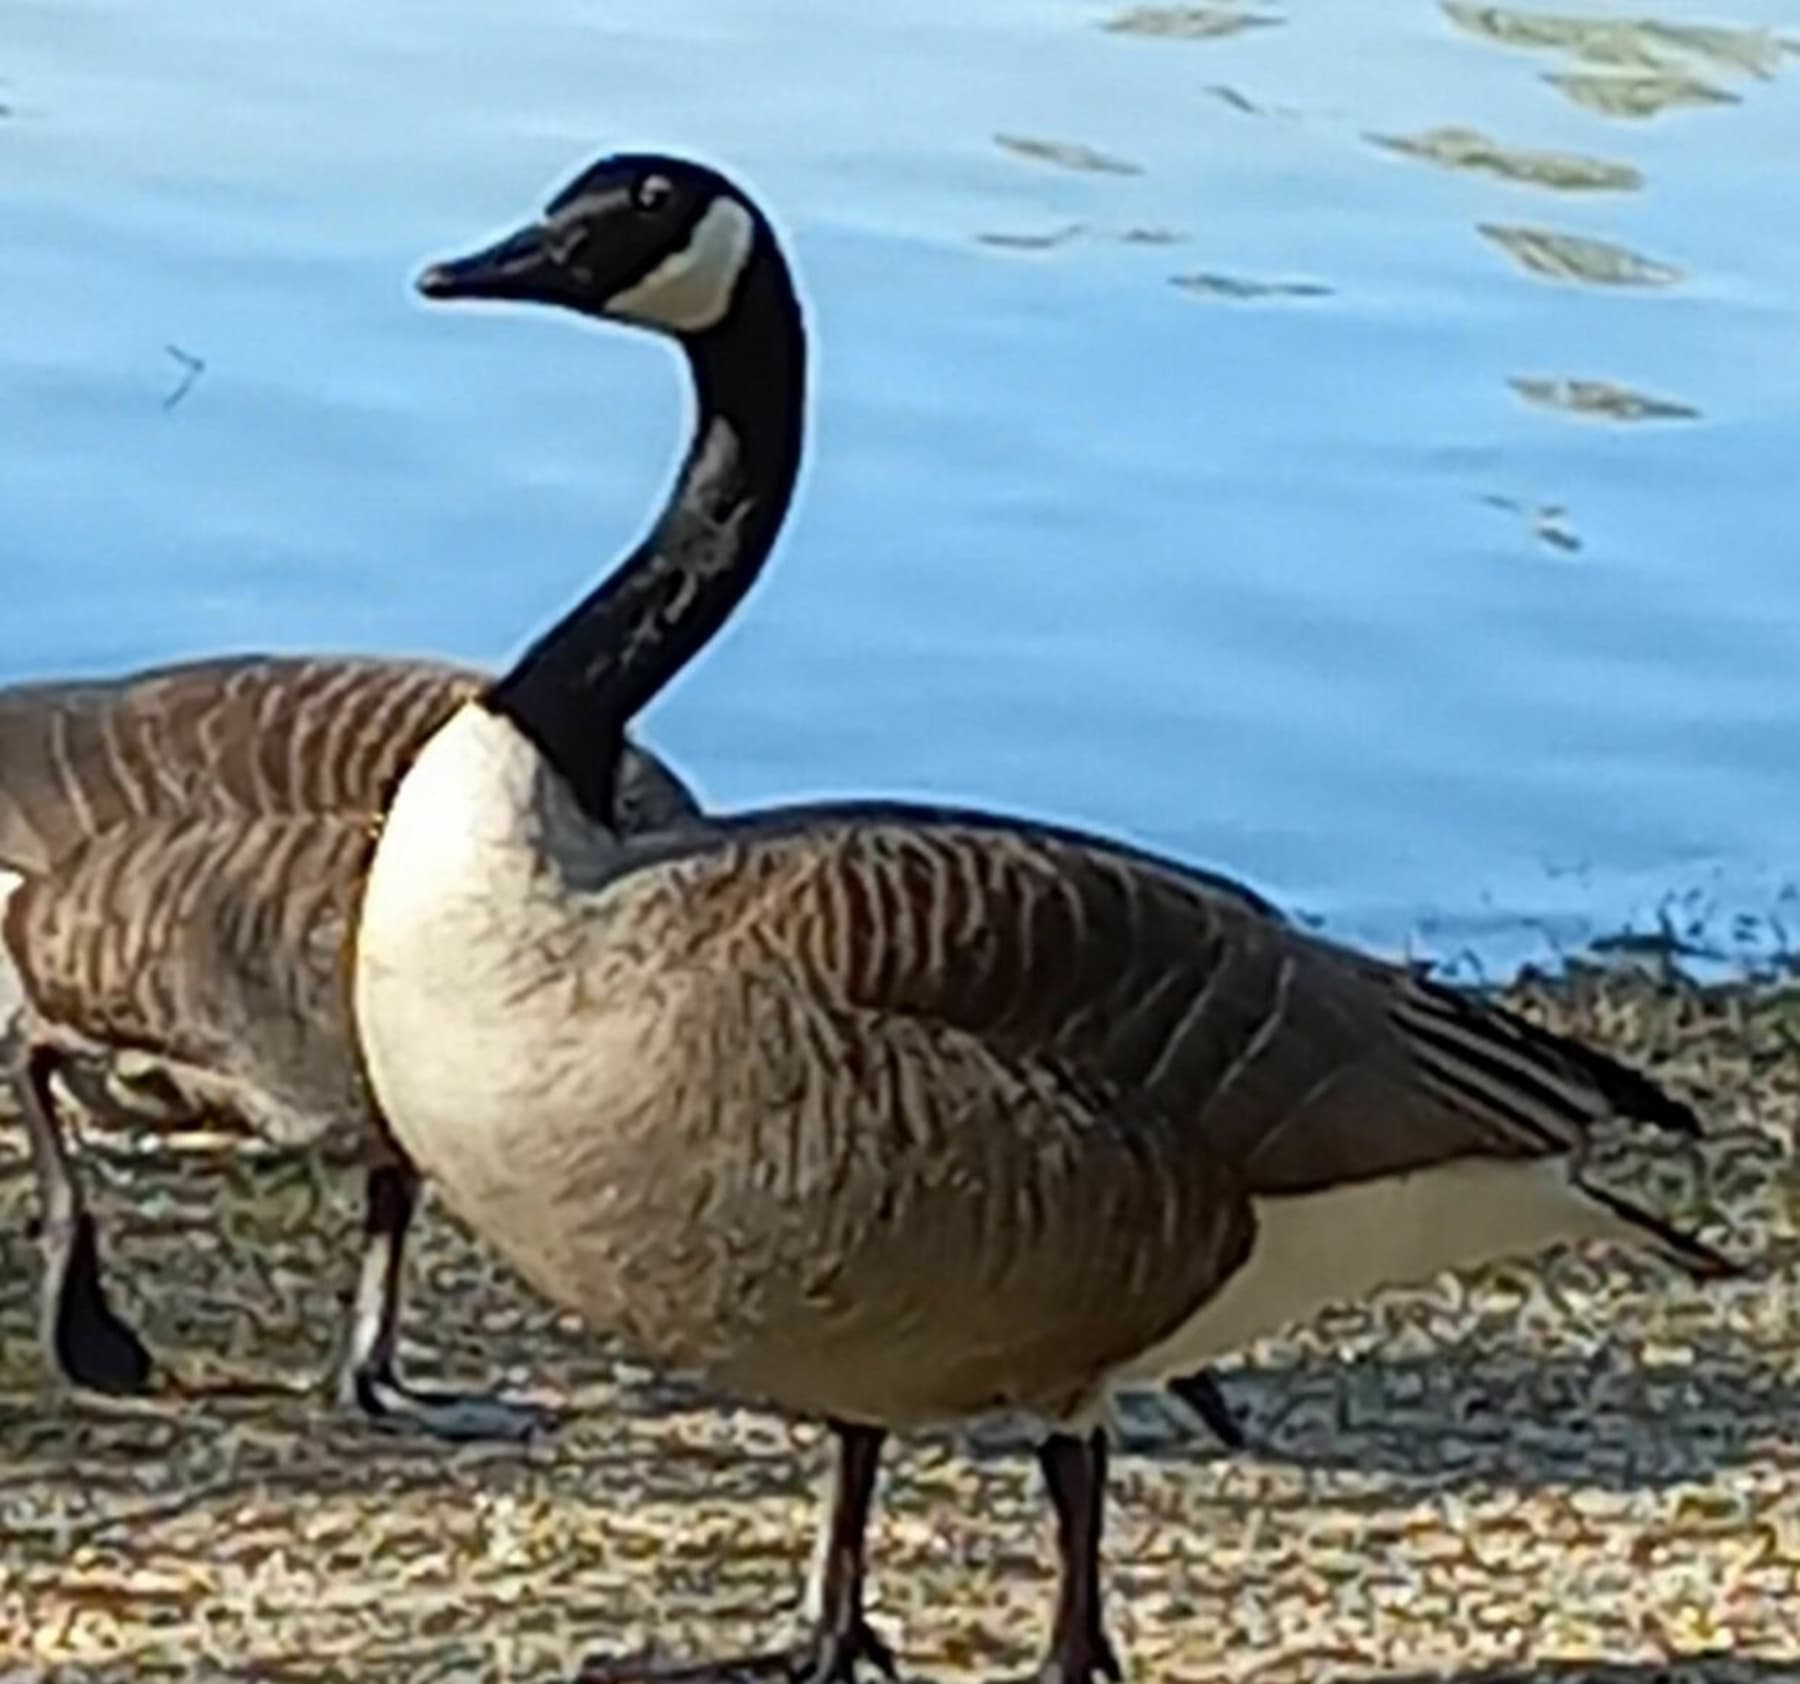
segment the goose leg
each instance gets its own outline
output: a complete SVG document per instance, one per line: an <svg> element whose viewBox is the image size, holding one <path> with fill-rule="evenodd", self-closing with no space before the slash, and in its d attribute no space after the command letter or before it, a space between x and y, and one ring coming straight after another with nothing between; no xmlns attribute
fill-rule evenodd
<svg viewBox="0 0 1800 1684"><path fill-rule="evenodd" d="M866 1660L890 1680L896 1676L895 1660L887 1645L869 1625L865 1616L866 1536L885 1433L877 1428L836 1423L833 1428L838 1449L803 1606L812 1631L807 1665L798 1670L815 1684L849 1684L859 1660Z"/></svg>
<svg viewBox="0 0 1800 1684"><path fill-rule="evenodd" d="M49 1360L71 1384L106 1393L127 1394L147 1390L152 1367L150 1355L134 1331L112 1310L105 1293L94 1221L84 1202L58 1124L52 1079L59 1061L52 1049L22 1043L15 1060L13 1082L33 1158L41 1209L40 1240L45 1265L41 1302L41 1338Z"/></svg>
<svg viewBox="0 0 1800 1684"><path fill-rule="evenodd" d="M1034 1684L1090 1684L1097 1673L1116 1682L1122 1677L1119 1662L1102 1625L1099 1556L1106 1484L1107 1451L1104 1433L1098 1430L1085 1437L1054 1433L1039 1446L1038 1456L1056 1515L1060 1575L1058 1597L1049 1649L1035 1676Z"/></svg>
<svg viewBox="0 0 1800 1684"><path fill-rule="evenodd" d="M728 1680L765 1684L854 1684L859 1662L867 1662L890 1680L897 1676L893 1654L868 1623L864 1615L865 1537L885 1433L872 1427L833 1423L836 1451L831 1484L803 1605L809 1631L794 1646L709 1662L672 1664L649 1657L587 1662L577 1684L728 1684Z"/></svg>
<svg viewBox="0 0 1800 1684"><path fill-rule="evenodd" d="M1214 1376L1205 1369L1167 1381L1167 1389L1198 1416L1225 1448L1236 1451L1246 1448L1247 1440L1241 1424Z"/></svg>
<svg viewBox="0 0 1800 1684"><path fill-rule="evenodd" d="M340 1402L384 1429L413 1430L447 1441L490 1439L522 1441L556 1424L555 1412L534 1405L487 1397L414 1389L394 1373L406 1237L418 1200L418 1175L407 1162L396 1160L377 1163L368 1172L365 1197L365 1235L352 1314L349 1348L339 1382Z"/></svg>

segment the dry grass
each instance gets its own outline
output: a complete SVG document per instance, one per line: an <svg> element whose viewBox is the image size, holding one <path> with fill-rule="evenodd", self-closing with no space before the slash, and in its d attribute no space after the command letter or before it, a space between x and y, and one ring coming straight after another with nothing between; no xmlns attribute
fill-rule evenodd
<svg viewBox="0 0 1800 1684"><path fill-rule="evenodd" d="M413 1367L574 1402L577 1420L535 1447L445 1450L340 1421L317 1394L351 1272L357 1187L329 1171L253 1153L90 1154L88 1172L111 1235L118 1294L168 1363L168 1390L142 1406L103 1406L46 1391L32 1335L36 1258L24 1232L30 1204L18 1136L0 1135L0 1679L557 1679L586 1651L754 1643L783 1618L806 1555L816 1437L747 1411L719 1408L621 1364L543 1307L446 1222L427 1220L414 1256ZM1258 1348L1228 1382L1258 1441L1253 1454L1228 1459L1148 1404L1125 1421L1109 1543L1115 1629L1135 1678L1193 1681L1595 1680L1595 1684L1800 1679L1800 1373L1794 1255L1800 1199L1785 1167L1800 1115L1799 1009L1775 987L1710 990L1583 972L1553 987L1520 989L1530 1008L1646 1060L1705 1105L1719 1142L1663 1179L1671 1205L1724 1215L1733 1244L1772 1250L1772 1272L1705 1295L1652 1266L1573 1256L1389 1297ZM1047 1539L1031 1462L991 1434L910 1444L892 1455L875 1545L875 1609L913 1671L935 1678L1018 1673L1034 1660L1050 1588Z"/></svg>

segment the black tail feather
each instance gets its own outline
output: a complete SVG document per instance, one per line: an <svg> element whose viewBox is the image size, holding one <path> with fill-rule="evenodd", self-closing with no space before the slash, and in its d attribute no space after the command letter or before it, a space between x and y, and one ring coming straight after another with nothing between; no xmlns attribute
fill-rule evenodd
<svg viewBox="0 0 1800 1684"><path fill-rule="evenodd" d="M1650 1078L1610 1056L1567 1036L1553 1035L1560 1051L1587 1075L1617 1113L1625 1117L1692 1138L1699 1138L1703 1132L1699 1117L1689 1105L1671 1096ZM1549 1031L1538 1029L1536 1034L1551 1035Z"/></svg>
<svg viewBox="0 0 1800 1684"><path fill-rule="evenodd" d="M1508 1008L1436 982L1413 979L1415 994L1473 1038L1487 1037L1502 1047L1510 1040L1513 1047L1591 1085L1615 1115L1692 1138L1699 1138L1704 1130L1693 1108L1670 1095L1650 1077L1579 1039L1539 1025Z"/></svg>
<svg viewBox="0 0 1800 1684"><path fill-rule="evenodd" d="M1660 1254L1696 1280L1713 1281L1740 1278L1747 1273L1745 1267L1673 1225L1664 1218L1642 1209L1619 1196L1583 1182L1582 1191L1611 1210L1623 1220L1651 1236Z"/></svg>
<svg viewBox="0 0 1800 1684"><path fill-rule="evenodd" d="M1167 1381L1167 1389L1185 1405L1196 1413L1224 1447L1233 1450L1246 1448L1247 1439L1241 1424L1214 1376L1205 1369Z"/></svg>

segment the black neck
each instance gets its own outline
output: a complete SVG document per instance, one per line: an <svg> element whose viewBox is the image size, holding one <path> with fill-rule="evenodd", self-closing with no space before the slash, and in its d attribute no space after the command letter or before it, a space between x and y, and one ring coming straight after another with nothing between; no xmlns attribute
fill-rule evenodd
<svg viewBox="0 0 1800 1684"><path fill-rule="evenodd" d="M535 643L485 695L486 705L512 720L569 784L589 817L610 827L618 756L627 724L718 631L755 579L774 544L794 488L802 443L805 373L804 335L799 307L788 273L765 230L725 319L706 334L685 340L696 403L694 433L667 502L648 535L616 570Z"/></svg>

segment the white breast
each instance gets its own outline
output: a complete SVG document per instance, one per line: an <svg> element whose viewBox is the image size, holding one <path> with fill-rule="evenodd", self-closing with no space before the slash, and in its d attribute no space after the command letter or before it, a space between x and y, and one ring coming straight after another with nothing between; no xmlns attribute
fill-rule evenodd
<svg viewBox="0 0 1800 1684"><path fill-rule="evenodd" d="M1222 1289L1167 1340L1127 1365L1122 1381L1153 1381L1189 1372L1336 1302L1352 1301L1385 1287L1426 1282L1440 1272L1533 1253L1559 1241L1635 1237L1635 1230L1573 1183L1567 1158L1523 1161L1464 1160L1431 1169L1304 1194L1256 1201L1258 1230L1250 1257Z"/></svg>
<svg viewBox="0 0 1800 1684"><path fill-rule="evenodd" d="M596 992L590 975L591 884L611 844L578 810L561 781L514 726L476 703L463 707L428 743L399 787L372 860L360 915L354 988L358 1032L372 1089L400 1144L453 1194L474 1192L503 1175L518 1145L571 1106L587 1102L615 1058L609 1042L629 1032L616 1016L600 1020L588 1007Z"/></svg>

